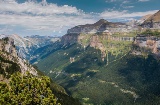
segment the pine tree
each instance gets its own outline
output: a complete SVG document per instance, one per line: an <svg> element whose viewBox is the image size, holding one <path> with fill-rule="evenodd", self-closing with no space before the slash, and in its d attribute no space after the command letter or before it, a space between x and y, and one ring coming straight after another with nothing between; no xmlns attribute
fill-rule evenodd
<svg viewBox="0 0 160 105"><path fill-rule="evenodd" d="M9 104L16 105L20 104L23 105L55 105L59 105L59 103L57 103L57 99L56 98L52 92L50 88L50 81L49 77L44 76L40 77L36 77L29 73L25 76L18 72L11 76L10 81L8 85L5 83L0 82L0 91L1 89L0 96L0 104L5 105L11 105Z"/></svg>

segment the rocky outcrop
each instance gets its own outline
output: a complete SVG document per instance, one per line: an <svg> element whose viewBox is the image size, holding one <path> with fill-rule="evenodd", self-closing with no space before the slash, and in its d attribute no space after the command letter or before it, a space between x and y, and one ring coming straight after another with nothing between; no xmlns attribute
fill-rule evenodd
<svg viewBox="0 0 160 105"><path fill-rule="evenodd" d="M103 19L100 19L99 21L93 24L89 24L76 26L72 28L67 31L67 34L73 34L88 33L94 33L103 32L107 30L109 29L107 28L116 28L124 26L127 26L125 24L121 23L115 23L109 22Z"/></svg>
<svg viewBox="0 0 160 105"><path fill-rule="evenodd" d="M125 49L122 49L128 46L130 45L127 42L125 46L125 43L126 41L131 43L134 41L134 37L124 37L126 36L127 36L127 25L120 23L115 23L109 22L103 19L102 19L97 22L93 24L80 25L72 28L68 30L67 34L63 36L62 35L61 41L62 45L70 45L76 43L81 44L84 49L88 46L92 47L101 51L101 57L103 61L106 56L106 55L108 52L112 52L118 54L117 51L122 52L124 51L121 51ZM111 34L117 33L118 31L118 34L122 34L122 36L115 36ZM114 43L108 43L108 41L112 41ZM123 35L124 33L124 36ZM121 46L124 46L124 47ZM112 51L109 51L110 50Z"/></svg>
<svg viewBox="0 0 160 105"><path fill-rule="evenodd" d="M36 49L52 44L57 41L61 39L59 37L45 36L34 35L30 36L22 37L18 35L14 34L12 35L0 35L0 39L5 38L3 37L8 37L14 39L14 44L15 44L18 55L20 57L24 59L31 60L32 55Z"/></svg>
<svg viewBox="0 0 160 105"><path fill-rule="evenodd" d="M115 53L117 53L118 50L114 51L113 50L118 49L120 49L116 47L118 47L123 48L119 46L124 46L120 43L123 43L127 41L128 42L132 43L134 41L134 37L130 37L118 36L112 36L107 30L106 32L96 33L79 33L81 34L75 33L69 33L65 35L61 38L61 41L62 45L68 45L66 44L70 45L76 43L81 44L84 49L88 46L92 47L101 51L101 57L104 62L104 59L107 55L108 52L112 52L108 50L111 50ZM110 41L115 42L117 43L106 43L106 41ZM124 51L120 51L118 52L122 52ZM128 45L129 44L125 45L128 46ZM120 50L122 50L121 48Z"/></svg>
<svg viewBox="0 0 160 105"><path fill-rule="evenodd" d="M146 51L147 50L149 50L148 54L150 51L151 53L157 55L155 56L160 56L160 38L159 37L151 36L146 36L148 37L144 36L137 36L135 39L134 44L139 47ZM142 50L139 51L144 52Z"/></svg>
<svg viewBox="0 0 160 105"><path fill-rule="evenodd" d="M34 75L37 75L37 71L27 62L19 57L16 50L14 43L14 40L8 37L1 39L0 40L0 57L4 59L4 61L11 62L12 62L17 65L19 66L21 73L25 74L26 72L27 71ZM11 64L7 64L8 65L2 67L5 67L4 70L8 67L6 66ZM0 62L2 65L5 63L1 62Z"/></svg>
<svg viewBox="0 0 160 105"><path fill-rule="evenodd" d="M143 22L141 26L144 28L151 28L160 29L160 9L159 11L152 15Z"/></svg>
<svg viewBox="0 0 160 105"><path fill-rule="evenodd" d="M62 35L61 42L63 45L69 44L73 44L78 42L78 40L79 34L67 34L63 36Z"/></svg>
<svg viewBox="0 0 160 105"><path fill-rule="evenodd" d="M90 40L90 45L89 43L90 47L92 47L102 50L104 49L104 45L103 44L100 40L98 35L93 35Z"/></svg>
<svg viewBox="0 0 160 105"><path fill-rule="evenodd" d="M7 38L2 39L4 40L0 40L0 51L3 51L8 53L12 53L12 56L17 57L17 53L15 48L14 41L13 39L7 37Z"/></svg>

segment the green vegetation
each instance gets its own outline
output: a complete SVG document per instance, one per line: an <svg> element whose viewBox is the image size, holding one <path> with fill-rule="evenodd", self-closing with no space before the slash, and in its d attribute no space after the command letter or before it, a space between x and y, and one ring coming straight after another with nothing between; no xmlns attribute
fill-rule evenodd
<svg viewBox="0 0 160 105"><path fill-rule="evenodd" d="M0 83L0 91L1 89L0 96L0 104L3 105L19 105L17 104L26 105L35 105L39 104L44 105L60 105L57 101L56 97L55 97L50 88L50 79L48 77L44 76L40 77L36 77L28 73L26 74L28 75L22 75L22 74L18 72L12 75L8 84L4 83Z"/></svg>
<svg viewBox="0 0 160 105"><path fill-rule="evenodd" d="M136 36L138 32L136 31L132 31L134 32L120 32L122 33L118 32L113 34L112 36L123 37L135 37Z"/></svg>
<svg viewBox="0 0 160 105"><path fill-rule="evenodd" d="M4 58L0 55L0 75L1 73L4 77L9 78L11 75L12 74L17 71L20 71L20 67L14 62L11 61ZM2 53L1 51L0 54Z"/></svg>
<svg viewBox="0 0 160 105"><path fill-rule="evenodd" d="M83 38L79 41L81 42L83 46L88 46L90 41L91 36L95 35L93 34L81 34L78 36Z"/></svg>
<svg viewBox="0 0 160 105"><path fill-rule="evenodd" d="M120 55L124 55L130 51L131 50L132 42L133 41L120 41L112 40L108 39L110 40L105 40L101 38L100 39L100 40L104 46L104 50L105 49L107 53L111 53L111 54L116 56Z"/></svg>
<svg viewBox="0 0 160 105"><path fill-rule="evenodd" d="M159 37L160 36L160 32L158 30L154 30L149 29L145 30L145 31L141 33L141 35L152 36L158 36Z"/></svg>
<svg viewBox="0 0 160 105"><path fill-rule="evenodd" d="M156 105L160 104L159 99L160 99L159 94L160 89L159 88L160 84L159 80L160 78L159 73L160 75L160 62L155 59L151 56L144 57L142 56L136 56L129 54L131 47L131 42L112 41L106 42L102 39L104 45L109 43L113 45L108 47L110 52L107 53L109 61L108 65L106 67L107 57L102 62L101 55L101 51L90 47L86 47L85 49L80 45L76 44L69 46L65 47L65 49L61 48L53 52L48 56L38 63L37 65L40 70L47 70L43 71L54 80L65 88L74 98L78 98L84 105L86 104L119 105L152 105L150 104ZM71 63L69 61L70 57L75 57L75 62ZM116 53L111 53L112 46Z"/></svg>
<svg viewBox="0 0 160 105"><path fill-rule="evenodd" d="M38 72L38 76L34 76L28 73L23 75L19 72L21 71L20 66L19 66L17 61L18 59L17 57L13 57L12 54L10 54L4 51L0 51L0 105L45 105L81 105L79 101L78 100L73 98L67 94L63 87L62 87L53 81L48 77L45 76L43 72L37 70ZM24 64L27 64L28 66L32 66L27 63ZM35 66L34 66L35 68L37 67Z"/></svg>

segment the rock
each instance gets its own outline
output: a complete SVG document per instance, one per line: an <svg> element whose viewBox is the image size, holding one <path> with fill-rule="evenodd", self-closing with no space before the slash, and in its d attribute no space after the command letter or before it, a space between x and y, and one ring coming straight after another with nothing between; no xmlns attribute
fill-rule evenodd
<svg viewBox="0 0 160 105"><path fill-rule="evenodd" d="M37 71L27 62L19 57L16 50L14 43L14 40L11 38L8 37L0 39L0 55L3 59L16 63L18 65L19 65L21 73L25 74L26 72L27 71L34 75L37 75ZM8 66L10 65L7 64L4 69Z"/></svg>

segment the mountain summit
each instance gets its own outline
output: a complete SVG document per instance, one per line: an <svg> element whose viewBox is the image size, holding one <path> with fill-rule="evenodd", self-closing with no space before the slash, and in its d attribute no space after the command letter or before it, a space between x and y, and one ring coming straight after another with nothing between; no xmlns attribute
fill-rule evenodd
<svg viewBox="0 0 160 105"><path fill-rule="evenodd" d="M160 9L159 11L152 15L142 23L142 27L147 28L155 28L159 29L160 27Z"/></svg>
<svg viewBox="0 0 160 105"><path fill-rule="evenodd" d="M67 34L73 34L88 33L93 33L102 32L106 30L108 28L114 28L119 26L120 25L125 25L123 23L113 22L115 23L111 22L108 22L108 21L104 19L100 19L100 20L93 24L79 25L72 28L67 31Z"/></svg>
<svg viewBox="0 0 160 105"><path fill-rule="evenodd" d="M104 19L100 19L100 20L93 24L97 26L107 23L108 21Z"/></svg>
<svg viewBox="0 0 160 105"><path fill-rule="evenodd" d="M155 22L160 22L160 10L148 18L145 22L152 22L150 21Z"/></svg>

